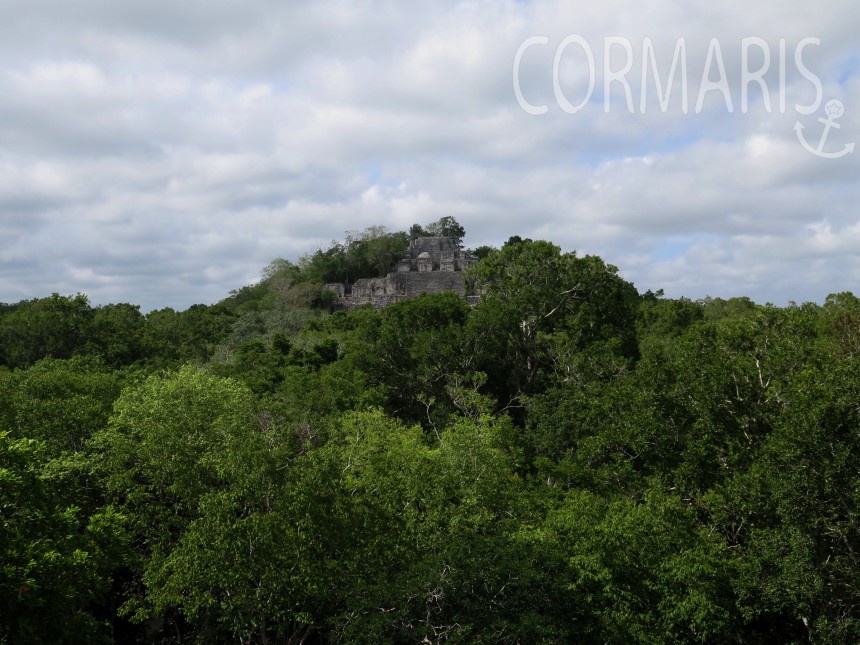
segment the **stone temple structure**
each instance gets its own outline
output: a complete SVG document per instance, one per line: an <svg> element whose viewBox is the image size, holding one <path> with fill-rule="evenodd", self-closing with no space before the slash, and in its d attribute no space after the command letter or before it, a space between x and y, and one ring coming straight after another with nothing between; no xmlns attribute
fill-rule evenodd
<svg viewBox="0 0 860 645"><path fill-rule="evenodd" d="M325 287L338 295L334 305L335 310L347 310L367 304L380 308L401 300L413 298L425 293L436 293L452 291L466 298L463 271L474 263L475 259L464 253L455 238L445 237L420 237L411 241L403 257L396 265L393 271L384 277L357 280L354 284L330 283Z"/></svg>

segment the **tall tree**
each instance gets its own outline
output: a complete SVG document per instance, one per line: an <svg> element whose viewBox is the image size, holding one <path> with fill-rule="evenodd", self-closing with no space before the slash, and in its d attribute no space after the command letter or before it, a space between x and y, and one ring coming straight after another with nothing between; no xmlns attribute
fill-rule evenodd
<svg viewBox="0 0 860 645"><path fill-rule="evenodd" d="M427 225L425 231L428 235L454 238L459 244L465 236L465 229L458 223L454 217L450 216L444 216L438 220Z"/></svg>
<svg viewBox="0 0 860 645"><path fill-rule="evenodd" d="M20 303L17 307L0 318L0 363L13 367L27 367L42 358L69 358L79 351L87 336L92 318L92 309L86 296L80 294L70 297L53 294L52 296Z"/></svg>
<svg viewBox="0 0 860 645"><path fill-rule="evenodd" d="M635 288L617 275L617 269L594 256L578 258L575 253L561 253L558 247L543 241L526 241L505 245L502 250L492 252L472 269L470 276L482 298L470 322L476 338L487 347L482 351L487 373L508 381L506 388L508 399L533 393L542 387L540 380L553 372L549 368L553 361L560 362L556 370L565 371L565 358L595 342L615 341L623 356L636 356L634 322ZM559 348L556 359L552 359L552 344Z"/></svg>

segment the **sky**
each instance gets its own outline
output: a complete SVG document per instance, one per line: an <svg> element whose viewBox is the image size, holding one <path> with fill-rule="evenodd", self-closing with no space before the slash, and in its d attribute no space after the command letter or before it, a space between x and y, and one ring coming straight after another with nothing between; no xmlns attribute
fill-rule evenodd
<svg viewBox="0 0 860 645"><path fill-rule="evenodd" d="M601 256L641 291L663 289L668 297L750 297L760 303L822 302L829 293L860 290L860 151L850 152L860 137L860 4L852 1L642 0L635 2L424 2L225 0L0 1L0 303L60 294L86 293L94 305L128 301L149 310L220 301L233 289L258 281L261 269L278 257L294 260L354 231L381 224L394 232L452 215L466 228L465 246L500 245L512 235L549 240L567 251Z"/></svg>

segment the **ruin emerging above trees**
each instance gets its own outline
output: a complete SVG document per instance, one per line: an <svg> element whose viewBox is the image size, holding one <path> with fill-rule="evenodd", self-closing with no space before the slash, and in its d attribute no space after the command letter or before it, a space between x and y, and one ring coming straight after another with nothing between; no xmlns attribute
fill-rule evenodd
<svg viewBox="0 0 860 645"><path fill-rule="evenodd" d="M477 261L462 250L456 237L419 237L411 241L403 257L396 265L394 270L384 277L359 279L351 285L343 283L328 283L325 287L337 295L334 305L335 310L347 310L368 304L378 309L399 301L416 297L426 293L454 292L468 300L463 272Z"/></svg>

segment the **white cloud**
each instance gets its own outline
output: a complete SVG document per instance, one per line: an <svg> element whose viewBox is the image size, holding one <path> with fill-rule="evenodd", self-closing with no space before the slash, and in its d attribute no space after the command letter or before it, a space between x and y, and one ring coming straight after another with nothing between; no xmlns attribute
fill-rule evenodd
<svg viewBox="0 0 860 645"><path fill-rule="evenodd" d="M321 3L154 1L58 3L5 1L0 48L0 302L84 290L96 302L131 301L148 308L216 301L253 278L277 255L294 258L352 230L379 223L397 229L452 214L466 226L468 244L500 244L512 234L552 240L566 249L601 254L643 289L665 288L672 296L748 295L760 301L821 300L828 292L851 289L858 281L858 156L822 160L803 150L792 127L798 119L815 145L823 127L816 114L800 117L793 105L809 101L815 88L794 65L794 46L808 35L822 40L804 51L803 59L822 82L824 98L840 98L847 110L826 144L829 150L860 139L860 54L852 28L860 19L860 7L840 2L672 2L592 4L487 1L390 3L355 0ZM601 73L590 105L575 115L564 113L553 97L552 70L555 48L569 34L582 34L592 46L600 69L605 37L624 36L633 46L634 115L627 112L621 87L616 85L609 114L603 110ZM665 83L675 41L684 38L688 48L690 114L681 114L676 93L667 114L660 111L652 88L645 113L639 113L641 47L644 38L653 39ZM748 114L739 113L742 38L766 38L773 61L766 81L777 104L779 39L786 41L786 113L765 111L755 85ZM735 111L728 114L719 95L711 95L702 114L692 113L711 37L720 41ZM513 54L526 36L547 35L550 45L531 50L523 62L523 90L532 102L546 102L549 113L535 118L519 109L512 87ZM572 51L561 67L563 86L574 102L587 89L588 71Z"/></svg>

